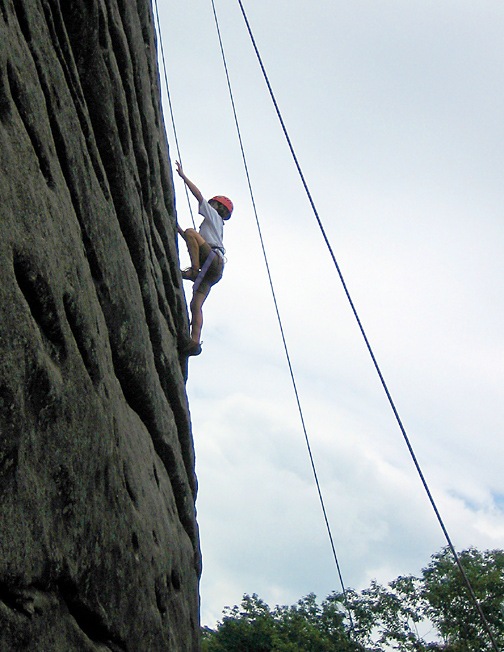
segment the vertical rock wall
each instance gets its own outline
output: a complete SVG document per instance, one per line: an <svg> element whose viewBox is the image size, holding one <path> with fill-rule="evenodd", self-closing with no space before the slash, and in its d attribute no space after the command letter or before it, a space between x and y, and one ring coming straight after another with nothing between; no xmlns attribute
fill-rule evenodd
<svg viewBox="0 0 504 652"><path fill-rule="evenodd" d="M176 342L187 333L187 314L178 266L171 174L160 108L154 31L150 0L0 0L0 652L172 651L199 649L198 590L200 560L195 510L194 455L183 373Z"/></svg>

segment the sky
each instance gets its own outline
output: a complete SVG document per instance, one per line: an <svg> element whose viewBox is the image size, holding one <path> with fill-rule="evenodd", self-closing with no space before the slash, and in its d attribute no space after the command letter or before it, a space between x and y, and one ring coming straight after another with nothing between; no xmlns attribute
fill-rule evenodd
<svg viewBox="0 0 504 652"><path fill-rule="evenodd" d="M242 2L310 191L360 319L455 549L504 547L504 302L502 290L504 275L504 6L500 0L360 0L344 1L246 0ZM189 361L188 391L194 437L199 491L197 505L203 560L201 587L201 624L215 626L225 606L239 604L244 593L256 593L270 605L291 604L312 591L320 600L341 589L316 488L278 324L237 136L210 0L158 3L171 98L184 170L207 197L226 194L236 205L232 219L225 226L226 268L204 307L203 354ZM307 431L345 586L361 590L373 579L385 583L402 574L419 574L446 541L420 480L375 369L291 157L248 36L238 2L215 1L259 222ZM178 220L184 228L192 225L182 180L174 174ZM172 161L178 158L164 91L166 126ZM184 243L179 241L181 268L189 265Z"/></svg>

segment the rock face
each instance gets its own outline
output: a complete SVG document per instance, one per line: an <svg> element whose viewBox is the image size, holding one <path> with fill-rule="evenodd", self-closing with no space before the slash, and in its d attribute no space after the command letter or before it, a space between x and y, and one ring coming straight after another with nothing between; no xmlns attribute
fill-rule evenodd
<svg viewBox="0 0 504 652"><path fill-rule="evenodd" d="M154 31L150 0L0 0L0 651L74 652L109 651L146 652L199 649L198 587L200 558L195 509L194 453L185 388L185 368L177 353L177 342L187 334L187 312L178 265L171 172L160 107Z"/></svg>

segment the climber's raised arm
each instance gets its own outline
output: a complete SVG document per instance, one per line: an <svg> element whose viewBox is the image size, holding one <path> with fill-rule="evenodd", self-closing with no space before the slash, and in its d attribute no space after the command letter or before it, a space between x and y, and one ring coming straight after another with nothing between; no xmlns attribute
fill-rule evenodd
<svg viewBox="0 0 504 652"><path fill-rule="evenodd" d="M176 168L177 172L189 189L198 202L200 205L204 198L201 192L198 188L185 174L180 163L176 160Z"/></svg>

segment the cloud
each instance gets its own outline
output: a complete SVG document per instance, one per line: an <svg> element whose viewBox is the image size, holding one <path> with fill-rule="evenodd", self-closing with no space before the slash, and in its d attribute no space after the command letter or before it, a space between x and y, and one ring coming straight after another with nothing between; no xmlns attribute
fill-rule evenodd
<svg viewBox="0 0 504 652"><path fill-rule="evenodd" d="M281 3L255 2L248 8L256 36L317 207L354 302L423 471L456 547L499 547L503 538L503 356L504 307L502 296L504 226L502 92L501 83L503 4L498 2L384 3L361 0L349 5L290 3L287 16ZM190 361L188 387L196 449L199 484L198 511L203 552L202 621L213 625L225 604L238 604L243 593L255 591L270 604L291 603L313 590L321 598L339 586L296 405L235 133L210 13L178 3L165 18L165 38L186 172L208 196L221 192L233 198L236 210L224 233L228 259L223 280L213 290L204 308L203 355ZM222 9L222 27L261 228L307 428L345 582L362 589L373 577L385 583L400 574L417 573L446 542L410 457L300 183L237 12ZM180 221L188 226L189 216L179 178L175 179Z"/></svg>

